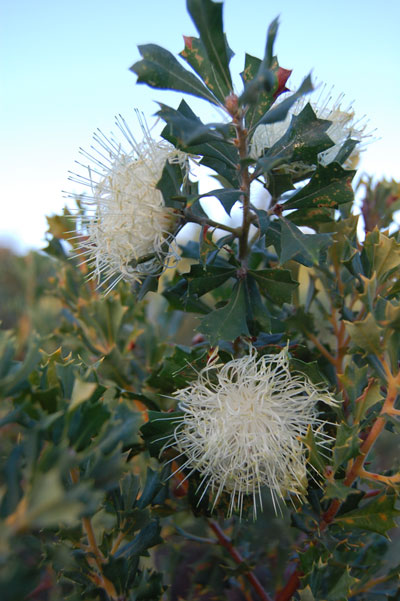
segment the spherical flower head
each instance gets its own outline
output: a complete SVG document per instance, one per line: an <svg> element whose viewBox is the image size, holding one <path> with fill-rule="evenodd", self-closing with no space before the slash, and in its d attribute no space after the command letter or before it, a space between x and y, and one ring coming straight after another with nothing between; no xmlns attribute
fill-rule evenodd
<svg viewBox="0 0 400 601"><path fill-rule="evenodd" d="M94 275L100 283L111 279L111 288L121 280L139 281L146 276L160 273L173 258L178 258L174 244L174 231L176 227L176 216L173 210L166 207L161 191L156 188L166 162L178 163L186 173L188 156L164 140L156 141L152 138L146 124L140 119L144 139L138 144L123 118L119 117L116 123L125 140L125 146L113 137L107 138L100 131L94 137L97 147L93 147L94 155L81 150L83 155L91 160L93 166L87 166L88 177L77 176L79 181L90 187L90 195L80 198L86 209L85 218L79 218L82 232L80 251L87 255L86 262L94 266Z"/></svg>
<svg viewBox="0 0 400 601"><path fill-rule="evenodd" d="M318 400L334 406L337 402L326 390L316 387L305 375L290 373L288 352L286 348L278 354L265 355L258 358L255 349L250 346L248 355L221 365L214 360L199 372L198 378L187 387L175 393L184 416L175 430L173 443L185 459L181 469L186 468L190 474L197 470L201 476L202 497L208 489L214 496L214 506L223 491L231 495L229 514L235 509L242 513L244 495L252 495L255 515L257 510L257 498L262 508L261 489L264 485L269 487L274 505L291 493L299 497L304 494L307 482L307 451L302 439L306 434L309 427L318 432L317 441L323 448L332 439L322 430L323 422L318 416L317 406Z"/></svg>
<svg viewBox="0 0 400 601"><path fill-rule="evenodd" d="M332 141L332 146L318 155L318 164L325 166L333 162L346 140L354 140L357 144L350 155L353 159L359 153L363 142L369 134L364 133L367 123L362 119L356 122L354 111L351 105L342 110L343 94L332 104L329 92L326 97L315 102L311 100L310 104L317 118L332 121L326 133ZM308 99L302 96L292 107L283 121L266 125L259 125L256 129L252 138L250 154L252 158L256 159L261 156L265 150L272 147L288 130L292 117L299 114L307 104ZM297 161L291 165L283 166L283 172L298 174L303 168L304 172L310 172L310 166Z"/></svg>

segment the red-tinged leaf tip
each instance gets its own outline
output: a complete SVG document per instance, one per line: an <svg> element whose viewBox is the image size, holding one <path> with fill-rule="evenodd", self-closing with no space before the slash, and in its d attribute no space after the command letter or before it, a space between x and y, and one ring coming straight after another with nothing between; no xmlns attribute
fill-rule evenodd
<svg viewBox="0 0 400 601"><path fill-rule="evenodd" d="M194 39L193 37L189 36L182 35L185 43L185 48L192 50L193 39Z"/></svg>
<svg viewBox="0 0 400 601"><path fill-rule="evenodd" d="M278 81L278 86L276 91L274 95L274 99L275 99L281 94L284 92L289 91L289 90L285 85L292 72L292 70L288 70L281 67L280 66L276 74Z"/></svg>

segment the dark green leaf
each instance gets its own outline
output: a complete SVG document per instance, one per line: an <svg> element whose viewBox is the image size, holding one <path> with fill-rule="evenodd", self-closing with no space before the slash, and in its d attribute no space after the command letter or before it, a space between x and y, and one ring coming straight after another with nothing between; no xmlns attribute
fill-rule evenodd
<svg viewBox="0 0 400 601"><path fill-rule="evenodd" d="M155 471L148 467L147 469L145 485L140 497L137 502L137 506L139 509L143 509L149 505L157 495L163 486L164 483L160 481L160 472Z"/></svg>
<svg viewBox="0 0 400 601"><path fill-rule="evenodd" d="M228 270L223 267L208 266L204 268L200 265L191 265L191 270L188 274L184 274L184 277L189 281L189 294L200 296L216 288L235 275L236 271L234 268Z"/></svg>
<svg viewBox="0 0 400 601"><path fill-rule="evenodd" d="M209 340L212 345L217 344L219 340L234 341L239 335L250 335L246 321L246 297L243 282L238 282L233 289L231 299L223 308L213 311L201 320L201 325L199 329Z"/></svg>
<svg viewBox="0 0 400 601"><path fill-rule="evenodd" d="M171 164L168 160L164 166L161 177L156 186L162 193L164 200L165 206L182 209L184 205L184 197L180 201L175 198L181 196L181 188L183 180L182 171L178 164Z"/></svg>
<svg viewBox="0 0 400 601"><path fill-rule="evenodd" d="M328 234L305 234L295 225L283 218L280 218L281 232L280 248L276 249L279 254L281 264L291 259L293 259L307 266L311 266L318 263L320 252L332 244L332 237Z"/></svg>
<svg viewBox="0 0 400 601"><path fill-rule="evenodd" d="M176 139L178 143L186 148L216 140L218 141L223 140L223 136L217 129L214 124L206 125L201 122L198 118L190 118L183 115L181 111L172 108L159 102L161 108L156 114L167 123L166 129L162 132L167 134L171 138ZM221 124L222 131L228 133L229 124Z"/></svg>
<svg viewBox="0 0 400 601"><path fill-rule="evenodd" d="M124 557L129 558L135 555L148 555L147 549L163 542L162 538L160 536L160 531L161 529L157 520L154 520L145 526L133 540L119 549L114 555L115 558Z"/></svg>
<svg viewBox="0 0 400 601"><path fill-rule="evenodd" d="M251 333L256 336L261 330L265 332L270 332L271 326L270 316L265 305L262 300L255 279L249 274L245 280L245 286L247 298L247 322Z"/></svg>
<svg viewBox="0 0 400 601"><path fill-rule="evenodd" d="M220 189L213 190L201 195L201 197L215 196L220 202L228 215L230 215L231 210L234 204L240 199L243 194L240 190L222 188Z"/></svg>
<svg viewBox="0 0 400 601"><path fill-rule="evenodd" d="M185 48L180 54L201 78L205 84L212 92L221 103L224 103L225 99L229 92L225 82L217 72L209 60L203 42L197 38L184 36Z"/></svg>
<svg viewBox="0 0 400 601"><path fill-rule="evenodd" d="M226 96L232 89L232 83L229 68L229 62L231 54L229 50L223 30L222 7L222 3L216 3L211 0L187 0L187 9L199 34L209 60L224 85L226 92Z"/></svg>
<svg viewBox="0 0 400 601"><path fill-rule="evenodd" d="M138 75L137 83L144 83L154 88L175 90L191 94L198 97L205 99L214 104L219 104L217 100L214 96L203 84L198 78L181 66L172 53L161 47L155 44L148 44L137 47L143 59L135 63L130 69Z"/></svg>
<svg viewBox="0 0 400 601"><path fill-rule="evenodd" d="M326 208L333 209L343 203L351 202L354 198L354 194L351 183L356 171L345 170L338 163L331 163L325 167L321 165L318 166L309 183L289 198L284 205L284 209Z"/></svg>
<svg viewBox="0 0 400 601"><path fill-rule="evenodd" d="M265 269L257 271L253 270L249 272L257 282L263 294L280 307L284 303L290 303L291 301L293 292L299 284L291 278L291 273L289 270L277 269Z"/></svg>
<svg viewBox="0 0 400 601"><path fill-rule="evenodd" d="M339 467L350 459L356 457L360 452L360 443L358 435L359 431L357 426L351 426L345 423L341 423L337 430L335 445L333 451L333 456L334 470L336 471Z"/></svg>
<svg viewBox="0 0 400 601"><path fill-rule="evenodd" d="M317 164L318 160L318 154L335 144L326 133L332 123L330 121L318 118L308 102L301 112L297 115L293 115L287 131L265 154L265 159L270 158L276 158L285 159L286 162L293 162L300 161L307 164Z"/></svg>
<svg viewBox="0 0 400 601"><path fill-rule="evenodd" d="M306 94L311 92L313 89L310 76L307 76L303 81L301 85L297 91L289 97L284 100L274 107L266 112L256 125L257 126L261 124L268 124L283 121L288 113L290 109L297 100L302 96Z"/></svg>
<svg viewBox="0 0 400 601"><path fill-rule="evenodd" d="M161 452L163 448L173 436L174 430L181 421L183 413L178 411L167 413L148 411L149 421L142 426L140 430L150 454L153 457L159 458Z"/></svg>
<svg viewBox="0 0 400 601"><path fill-rule="evenodd" d="M387 537L387 531L397 525L393 518L400 516L400 511L395 508L396 496L383 494L362 506L362 507L342 515L337 516L334 521L341 526L351 531L355 528L372 531Z"/></svg>

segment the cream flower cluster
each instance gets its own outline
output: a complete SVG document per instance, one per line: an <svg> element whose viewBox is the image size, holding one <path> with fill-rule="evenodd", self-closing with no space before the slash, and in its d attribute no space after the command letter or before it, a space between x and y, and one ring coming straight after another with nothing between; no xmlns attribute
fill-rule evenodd
<svg viewBox="0 0 400 601"><path fill-rule="evenodd" d="M185 172L187 168L187 155L165 141L154 141L144 121L139 120L143 133L143 139L140 143L136 141L124 119L120 116L116 122L127 148L113 137L107 138L101 131L93 136L97 146L92 146L94 153L90 154L81 149L81 153L92 162L91 166L80 165L88 169L88 177L77 175L71 179L89 187L91 192L83 197L75 195L85 207L85 217L78 217L81 231L80 256L86 255L86 262L94 266L94 277L103 283L109 281L110 289L122 279L129 281L140 281L144 276L159 273L176 254L173 231L176 225L176 217L173 211L165 206L161 191L156 188L166 162L179 163Z"/></svg>
<svg viewBox="0 0 400 601"><path fill-rule="evenodd" d="M332 122L326 132L334 144L329 148L318 155L318 163L325 166L333 162L339 151L348 138L359 142L351 154L356 155L360 150L360 144L367 136L365 130L367 123L362 119L356 122L354 111L351 105L343 110L341 106L344 96L340 95L332 105L330 94L325 98L316 102L309 102L318 119L328 120ZM250 155L254 160L263 155L264 150L272 147L286 132L289 128L292 116L297 115L301 112L309 100L302 96L292 107L283 121L265 125L259 125L255 131L251 143ZM292 164L292 169L296 172L302 166ZM285 170L290 171L290 165Z"/></svg>
<svg viewBox="0 0 400 601"><path fill-rule="evenodd" d="M202 497L208 490L213 495L215 504L223 491L230 493L229 515L235 509L242 514L244 495L252 495L255 516L258 502L262 510L261 491L262 486L269 486L274 506L291 493L299 497L304 493L307 482L306 474L307 452L301 438L305 436L309 427L318 432L317 440L322 449L332 440L322 429L324 422L318 417L317 402L321 401L334 406L336 401L327 391L316 387L302 374L289 372L288 350L284 349L278 354L265 355L258 358L255 349L250 347L248 355L221 365L213 361L200 371L197 380L174 394L179 401L179 407L183 412L183 416L174 432L174 440L167 446L175 446L186 459L180 468L189 470L187 477L196 470L201 474L201 482L199 488Z"/></svg>

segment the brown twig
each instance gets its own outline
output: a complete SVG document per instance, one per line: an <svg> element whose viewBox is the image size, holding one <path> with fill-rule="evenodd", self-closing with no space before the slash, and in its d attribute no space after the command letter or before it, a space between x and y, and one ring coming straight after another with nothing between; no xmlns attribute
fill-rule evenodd
<svg viewBox="0 0 400 601"><path fill-rule="evenodd" d="M98 586L102 588L106 593L111 601L117 601L118 597L118 594L112 582L104 576L102 566L105 560L105 559L97 544L96 538L90 518L86 517L82 517L82 525L88 541L88 547L84 547L86 551L89 550L93 557L88 557L87 560L89 565L96 570L96 571L89 574L89 578ZM79 470L76 468L70 470L71 481L76 485L79 481Z"/></svg>
<svg viewBox="0 0 400 601"><path fill-rule="evenodd" d="M235 562L239 565L243 565L244 561L243 557L241 555L233 545L232 541L227 537L217 522L213 520L209 520L209 525L217 537L219 544L227 550ZM254 573L249 570L244 572L244 575L257 593L262 601L272 601L271 597L267 593Z"/></svg>

